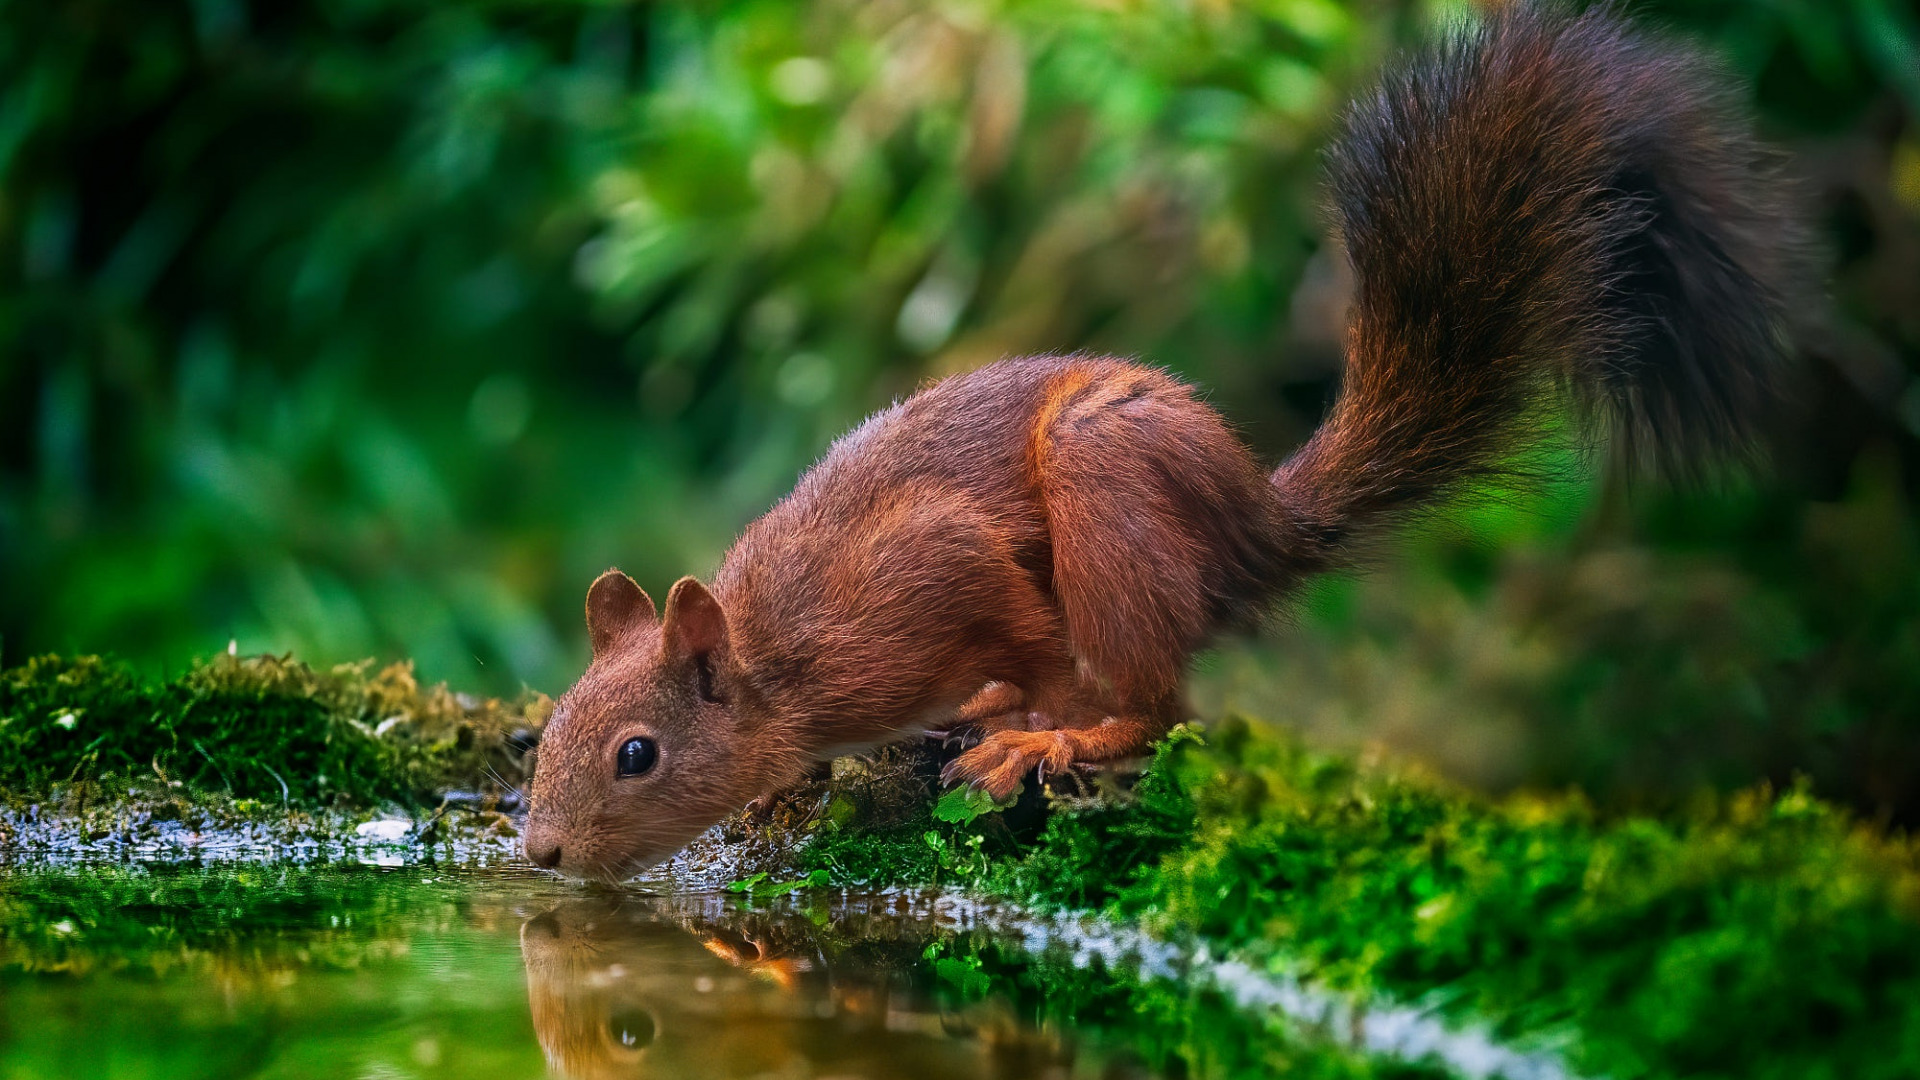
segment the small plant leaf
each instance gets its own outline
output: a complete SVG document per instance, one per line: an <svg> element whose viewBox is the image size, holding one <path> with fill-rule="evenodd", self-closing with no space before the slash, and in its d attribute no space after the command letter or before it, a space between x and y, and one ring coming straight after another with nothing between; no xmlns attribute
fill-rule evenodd
<svg viewBox="0 0 1920 1080"><path fill-rule="evenodd" d="M1012 805L1024 789L1022 784L1005 800L997 802L989 793L984 790L963 786L950 789L943 794L934 807L931 815L937 820L957 825L965 825L980 817Z"/></svg>

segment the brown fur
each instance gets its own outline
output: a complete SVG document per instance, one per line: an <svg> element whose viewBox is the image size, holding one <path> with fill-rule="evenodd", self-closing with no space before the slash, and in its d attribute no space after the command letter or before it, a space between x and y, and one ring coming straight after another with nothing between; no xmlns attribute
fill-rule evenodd
<svg viewBox="0 0 1920 1080"><path fill-rule="evenodd" d="M931 385L845 435L782 502L745 530L708 591L689 578L674 587L660 622L638 586L610 571L588 596L594 663L559 705L539 757L528 850L570 874L620 879L670 854L707 825L764 793L795 783L815 761L961 721L989 732L947 774L1004 795L1028 772L1142 754L1177 718L1186 661L1213 635L1247 624L1308 575L1351 562L1360 541L1466 483L1498 471L1561 386L1608 415L1648 460L1683 465L1742 444L1772 385L1792 230L1769 198L1756 155L1694 59L1636 37L1605 11L1572 18L1519 7L1399 75L1353 113L1333 160L1333 195L1359 284L1344 393L1321 431L1271 477L1192 389L1159 371L1108 357L1011 358ZM612 756L635 733L657 738L661 764L645 777L616 780Z"/></svg>

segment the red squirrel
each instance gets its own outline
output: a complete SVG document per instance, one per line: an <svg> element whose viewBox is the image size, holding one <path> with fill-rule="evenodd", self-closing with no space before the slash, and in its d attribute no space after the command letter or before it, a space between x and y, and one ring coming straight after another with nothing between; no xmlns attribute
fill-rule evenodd
<svg viewBox="0 0 1920 1080"><path fill-rule="evenodd" d="M1012 358L932 383L841 437L786 498L745 529L709 586L689 576L673 585L662 610L628 577L611 569L592 584L585 603L593 661L558 703L539 750L524 846L533 863L574 876L619 881L667 857L749 801L788 788L832 756L958 726L983 735L944 775L1004 797L1028 775L1144 754L1181 716L1183 678L1191 655L1221 633L1248 626L1312 575L1352 565L1371 537L1504 468L1568 399L1576 416L1601 422L1640 462L1683 470L1751 447L1757 419L1778 393L1797 236L1780 183L1708 65L1695 55L1641 35L1605 7L1579 15L1514 4L1397 71L1351 108L1328 160L1332 211L1356 280L1342 388L1322 426L1275 471L1260 465L1219 415L1172 375L1125 360L1083 355Z"/></svg>

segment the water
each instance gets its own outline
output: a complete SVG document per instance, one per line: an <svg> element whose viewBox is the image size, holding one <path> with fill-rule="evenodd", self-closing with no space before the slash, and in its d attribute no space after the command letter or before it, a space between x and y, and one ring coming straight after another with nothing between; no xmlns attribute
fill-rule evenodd
<svg viewBox="0 0 1920 1080"><path fill-rule="evenodd" d="M6 1078L443 1077L904 1077L1155 1076L1144 1056L1093 1018L1085 1030L1064 1022L1016 978L996 989L982 958L987 934L967 909L907 896L804 898L755 907L729 895L594 894L516 872L448 873L429 869L111 866L8 873L0 882L0 1071Z"/></svg>
<svg viewBox="0 0 1920 1080"><path fill-rule="evenodd" d="M729 893L588 890L523 870L252 862L201 868L176 864L111 863L0 868L0 1078L367 1078L617 1077L900 1078L1405 1077L1452 1075L1561 1076L1556 1069L1452 1032L1404 1008L1368 1009L1214 962L1205 978L1190 955L1122 927L1046 920L944 894L805 892L758 903Z"/></svg>

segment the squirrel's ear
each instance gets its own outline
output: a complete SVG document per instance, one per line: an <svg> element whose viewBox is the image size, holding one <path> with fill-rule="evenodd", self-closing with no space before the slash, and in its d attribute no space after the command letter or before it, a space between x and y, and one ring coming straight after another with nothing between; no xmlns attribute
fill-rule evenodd
<svg viewBox="0 0 1920 1080"><path fill-rule="evenodd" d="M724 613L719 603L701 583L692 577L683 577L672 588L667 599L663 633L666 648L694 656L710 654L722 650L727 642L727 626Z"/></svg>
<svg viewBox="0 0 1920 1080"><path fill-rule="evenodd" d="M586 617L593 654L596 658L608 651L640 621L653 622L656 616L654 602L632 579L617 569L608 569L593 582L586 599Z"/></svg>

